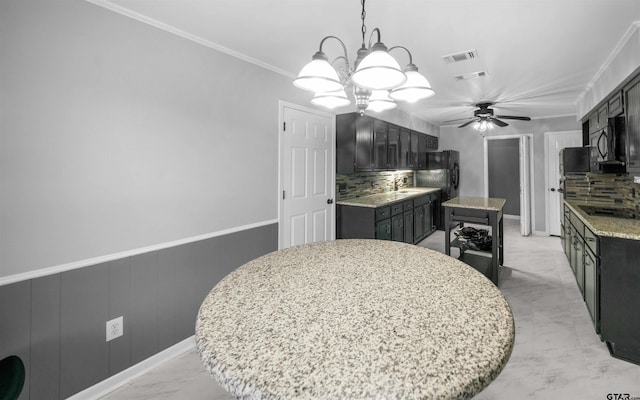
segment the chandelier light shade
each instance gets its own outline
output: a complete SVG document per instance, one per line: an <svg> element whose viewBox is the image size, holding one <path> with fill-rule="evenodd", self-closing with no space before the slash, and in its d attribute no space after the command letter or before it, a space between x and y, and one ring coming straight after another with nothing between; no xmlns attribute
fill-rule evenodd
<svg viewBox="0 0 640 400"><path fill-rule="evenodd" d="M390 96L393 100L404 101L410 103L433 96L436 92L432 89L428 80L422 75L418 71L417 67L411 63L410 65L406 67L404 72L407 77L406 83L390 91Z"/></svg>
<svg viewBox="0 0 640 400"><path fill-rule="evenodd" d="M318 52L312 57L312 61L305 65L298 75L297 79L293 82L296 87L317 93L322 92L334 91L342 89L343 87L337 72L328 61L328 59L323 52Z"/></svg>
<svg viewBox="0 0 640 400"><path fill-rule="evenodd" d="M344 107L352 103L344 89L351 86L357 109L363 114L365 110L376 112L397 108L397 101L412 103L429 97L435 94L428 80L418 72L418 68L413 63L411 52L403 46L394 46L389 49L382 43L380 30L376 28L372 31L369 40L369 47L365 43L366 28L365 21L365 0L361 0L362 8L361 18L362 22L362 44L353 67L349 63L346 47L338 37L326 36L321 40L318 52L313 55L311 62L304 66L293 83L298 88L314 92L312 104L328 108ZM342 47L343 53L331 62L322 50L325 41L331 39L336 40ZM401 70L400 63L389 53L396 49L406 50L410 60L405 68ZM378 35L375 44L371 45L374 33Z"/></svg>
<svg viewBox="0 0 640 400"><path fill-rule="evenodd" d="M388 52L387 48L382 43L378 42L372 47L370 52L359 64L351 79L354 84L361 87L373 90L393 89L400 86L407 80L407 76L403 73L398 63Z"/></svg>
<svg viewBox="0 0 640 400"><path fill-rule="evenodd" d="M317 93L311 101L312 104L325 107L325 108L332 109L346 106L351 104L351 102L348 98L344 89L341 87L340 89L335 91L323 92Z"/></svg>
<svg viewBox="0 0 640 400"><path fill-rule="evenodd" d="M372 90L366 110L376 112L380 112L390 110L396 108L397 104L389 97L389 92L386 90Z"/></svg>

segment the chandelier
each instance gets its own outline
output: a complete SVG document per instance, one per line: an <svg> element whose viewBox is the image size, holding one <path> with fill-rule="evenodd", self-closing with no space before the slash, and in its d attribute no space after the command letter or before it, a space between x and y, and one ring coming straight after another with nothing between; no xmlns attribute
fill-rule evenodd
<svg viewBox="0 0 640 400"><path fill-rule="evenodd" d="M314 93L312 104L332 109L338 107L342 107L352 104L345 91L351 85L357 109L362 115L366 111L379 112L396 108L396 101L412 103L436 94L427 79L418 72L418 68L414 65L410 51L402 46L394 46L389 49L382 43L380 30L375 27L369 38L369 47L365 46L366 27L365 22L365 0L361 0L362 40L361 48L357 51L357 55L353 68L350 65L345 44L337 36L326 36L320 41L319 51L314 54L311 62L304 66L293 83L297 87ZM333 39L340 43L344 54L334 59L331 63L322 49L325 41ZM389 53L397 48L407 52L410 61L402 71L400 65ZM378 40L371 46L371 41L375 32Z"/></svg>

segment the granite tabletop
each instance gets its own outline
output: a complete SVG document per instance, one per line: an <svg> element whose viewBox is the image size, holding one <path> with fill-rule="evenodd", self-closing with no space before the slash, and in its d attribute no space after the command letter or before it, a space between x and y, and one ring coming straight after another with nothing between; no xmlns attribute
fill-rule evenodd
<svg viewBox="0 0 640 400"><path fill-rule="evenodd" d="M387 192L369 195L346 200L337 201L336 204L341 205L375 208L392 204L399 201L408 200L428 194L438 192L442 189L438 188L413 187L411 188L403 189L396 191Z"/></svg>
<svg viewBox="0 0 640 400"><path fill-rule="evenodd" d="M196 322L196 345L202 361L213 377L234 397L246 399L469 399L489 384L501 371L509 359L514 341L514 322L510 307L498 289L479 272L454 258L420 247L397 242L359 239L334 241L298 246L268 254L243 265L220 281L202 302Z"/></svg>
<svg viewBox="0 0 640 400"><path fill-rule="evenodd" d="M494 211L502 211L502 210L507 200L500 198L472 197L461 197L459 196L442 203L442 206L449 207L465 208L476 209L480 209Z"/></svg>
<svg viewBox="0 0 640 400"><path fill-rule="evenodd" d="M591 231L598 236L605 236L612 237L635 240L640 240L640 220L596 215L590 215L583 210L581 206L593 206L593 204L585 201L573 200L565 200L565 202Z"/></svg>

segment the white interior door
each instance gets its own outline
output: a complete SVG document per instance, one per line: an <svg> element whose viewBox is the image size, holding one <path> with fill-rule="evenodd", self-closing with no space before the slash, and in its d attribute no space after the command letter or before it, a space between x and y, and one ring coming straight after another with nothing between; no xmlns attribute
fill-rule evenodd
<svg viewBox="0 0 640 400"><path fill-rule="evenodd" d="M282 248L314 242L333 240L335 236L335 206L334 201L335 183L334 157L335 139L334 120L332 116L308 108L282 104L281 109L281 118L283 122L280 140L280 168L281 182L279 247Z"/></svg>
<svg viewBox="0 0 640 400"><path fill-rule="evenodd" d="M520 163L520 207L521 233L523 236L527 236L531 234L531 215L530 192L530 137L522 135L519 140L519 151L520 155L519 159Z"/></svg>
<svg viewBox="0 0 640 400"><path fill-rule="evenodd" d="M547 230L550 235L558 236L561 234L560 229L560 221L562 217L562 207L563 195L557 190L561 188L560 182L559 167L559 154L560 150L566 147L578 147L582 146L582 131L564 131L562 132L549 132L545 133L545 159L546 170L545 189L546 195L545 200L547 213Z"/></svg>

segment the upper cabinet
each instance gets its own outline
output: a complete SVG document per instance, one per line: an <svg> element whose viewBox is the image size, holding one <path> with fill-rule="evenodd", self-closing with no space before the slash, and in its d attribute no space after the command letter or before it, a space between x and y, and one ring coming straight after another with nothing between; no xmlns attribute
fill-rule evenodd
<svg viewBox="0 0 640 400"><path fill-rule="evenodd" d="M588 117L589 125L589 132L593 133L601 131L602 129L606 129L608 120L608 106L606 103L598 109L593 111Z"/></svg>
<svg viewBox="0 0 640 400"><path fill-rule="evenodd" d="M625 145L626 149L627 171L632 175L636 175L640 174L640 75L629 83L623 90L624 94L625 114L626 119L625 123L626 129L626 141Z"/></svg>
<svg viewBox="0 0 640 400"><path fill-rule="evenodd" d="M616 117L624 112L623 101L623 91L616 91L608 101L608 117Z"/></svg>
<svg viewBox="0 0 640 400"><path fill-rule="evenodd" d="M357 113L336 115L336 172L342 174L348 174L356 172L363 172L389 170L426 169L426 152L436 150L438 145L438 138L418 132L367 116L362 116Z"/></svg>

